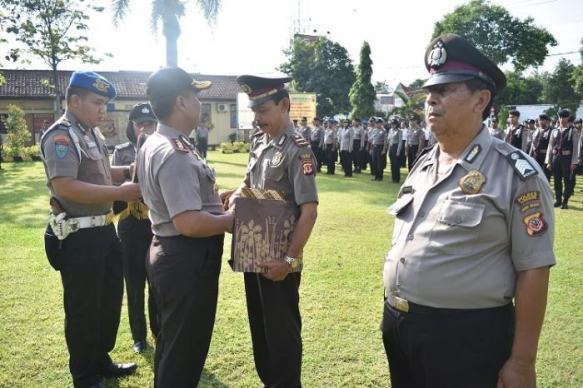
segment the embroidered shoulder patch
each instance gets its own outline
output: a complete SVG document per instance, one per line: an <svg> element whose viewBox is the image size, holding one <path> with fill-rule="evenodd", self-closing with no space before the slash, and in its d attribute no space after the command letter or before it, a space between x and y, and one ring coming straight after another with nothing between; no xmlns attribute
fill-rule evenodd
<svg viewBox="0 0 583 388"><path fill-rule="evenodd" d="M528 215L523 218L523 221L525 225L527 234L532 237L542 234L546 231L547 227L546 221L545 221L541 212L535 212L535 213Z"/></svg>
<svg viewBox="0 0 583 388"><path fill-rule="evenodd" d="M529 210L534 209L541 207L540 196L540 191L531 191L520 194L514 201L520 206L520 211L523 213Z"/></svg>
<svg viewBox="0 0 583 388"><path fill-rule="evenodd" d="M69 150L70 145L70 141L68 136L64 134L57 134L53 139L55 147L55 153L58 159L63 159L67 154Z"/></svg>
<svg viewBox="0 0 583 388"><path fill-rule="evenodd" d="M304 175L312 175L314 174L313 161L312 156L308 153L304 153L299 156L300 162L301 160Z"/></svg>
<svg viewBox="0 0 583 388"><path fill-rule="evenodd" d="M509 163L510 163L521 180L525 181L527 177L533 176L538 174L536 169L520 151L515 151L505 156Z"/></svg>

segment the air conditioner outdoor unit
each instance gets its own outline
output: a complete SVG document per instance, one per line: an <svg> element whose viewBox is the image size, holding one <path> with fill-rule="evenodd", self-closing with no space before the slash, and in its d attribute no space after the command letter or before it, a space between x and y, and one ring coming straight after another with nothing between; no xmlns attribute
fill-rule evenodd
<svg viewBox="0 0 583 388"><path fill-rule="evenodd" d="M216 110L219 112L227 112L228 110L228 105L224 104L217 104L216 106Z"/></svg>

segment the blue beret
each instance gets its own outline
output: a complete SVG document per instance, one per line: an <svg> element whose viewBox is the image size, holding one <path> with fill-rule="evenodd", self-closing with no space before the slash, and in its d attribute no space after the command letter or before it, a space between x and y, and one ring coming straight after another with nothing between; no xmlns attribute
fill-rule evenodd
<svg viewBox="0 0 583 388"><path fill-rule="evenodd" d="M74 87L84 89L96 94L109 98L110 100L116 98L116 91L112 83L102 76L94 72L84 71L76 71L71 76L69 84L69 87Z"/></svg>

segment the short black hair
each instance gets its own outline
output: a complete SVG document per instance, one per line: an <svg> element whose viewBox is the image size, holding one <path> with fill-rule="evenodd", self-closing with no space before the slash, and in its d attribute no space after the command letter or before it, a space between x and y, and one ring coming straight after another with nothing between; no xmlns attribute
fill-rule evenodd
<svg viewBox="0 0 583 388"><path fill-rule="evenodd" d="M135 133L134 126L134 122L131 120L129 120L128 123L126 130L126 135L128 139L131 143L135 145L137 143L137 139Z"/></svg>
<svg viewBox="0 0 583 388"><path fill-rule="evenodd" d="M289 92L285 89L281 89L277 91L271 98L275 103L276 105L280 103L279 102L285 98L288 98L289 101ZM290 111L291 107L291 101L290 99L290 103L288 106L288 112Z"/></svg>
<svg viewBox="0 0 583 388"><path fill-rule="evenodd" d="M66 100L69 104L73 95L76 95L82 98L83 98L92 93L88 90L83 88L75 87L68 87L66 90Z"/></svg>
<svg viewBox="0 0 583 388"><path fill-rule="evenodd" d="M509 116L513 116L520 117L520 112L518 110L514 109L509 111Z"/></svg>
<svg viewBox="0 0 583 388"><path fill-rule="evenodd" d="M158 119L163 120L169 117L172 112L174 106L176 102L176 98L180 96L185 96L189 93L195 93L188 90L184 90L172 95L169 95L150 97L150 104L154 113Z"/></svg>
<svg viewBox="0 0 583 388"><path fill-rule="evenodd" d="M483 90L489 90L491 94L490 100L488 104L485 108L482 113L482 119L485 120L490 116L491 107L492 107L495 94L495 91L493 87L480 79L474 78L469 80L465 81L465 83L469 90L472 92Z"/></svg>

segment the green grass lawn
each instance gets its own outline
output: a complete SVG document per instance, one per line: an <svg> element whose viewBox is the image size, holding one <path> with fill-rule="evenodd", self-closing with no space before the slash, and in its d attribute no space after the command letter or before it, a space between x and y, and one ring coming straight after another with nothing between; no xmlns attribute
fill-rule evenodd
<svg viewBox="0 0 583 388"><path fill-rule="evenodd" d="M382 309L382 268L384 255L389 245L393 220L385 211L395 198L399 186L386 182L371 182L368 172L351 178L322 175L317 176L320 197L319 218L304 254L306 261L300 292L304 343L303 380L305 387L389 387L388 371L379 329ZM67 363L68 358L63 331L62 287L59 274L50 267L45 257L42 238L48 211L48 199L42 163L3 164L0 180L0 387L56 387L71 386ZM537 367L539 387L583 387L583 316L581 300L583 292L583 196L577 188L570 210L557 211L555 249L559 263L552 271L548 309L540 345ZM242 276L231 271L226 263L230 241L228 237L220 285L220 293L215 330L201 386L224 387L259 387L259 382L254 369L246 311ZM132 349L125 300L116 348L112 353L113 360L139 363L137 374L125 379L107 381L109 387L150 387L153 379L151 350L143 355L134 355ZM239 154L225 155L211 151L209 158L217 173L221 189L238 186L245 171L247 156Z"/></svg>

